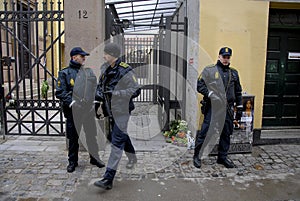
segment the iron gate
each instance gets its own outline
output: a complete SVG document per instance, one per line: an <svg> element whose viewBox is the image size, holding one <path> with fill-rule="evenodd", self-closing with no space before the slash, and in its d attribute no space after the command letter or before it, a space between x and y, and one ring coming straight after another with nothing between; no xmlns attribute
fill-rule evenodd
<svg viewBox="0 0 300 201"><path fill-rule="evenodd" d="M5 0L3 4L4 11L0 11L0 20L1 30L0 39L1 43L0 47L1 69L1 83L4 90L1 107L2 113L3 133L8 134L47 135L63 135L64 127L64 121L62 111L60 105L60 101L55 99L55 94L54 94L57 72L62 68L64 47L62 41L62 36L64 35L63 24L64 18L63 5L63 1L59 0L55 2L46 0L42 2L26 0L22 1L13 0L9 1Z"/></svg>
<svg viewBox="0 0 300 201"><path fill-rule="evenodd" d="M185 119L186 93L187 64L187 27L187 17L184 17L184 21L180 21L179 14L175 16L166 17L165 23L163 22L163 18L161 18L159 34L158 40L159 42L159 73L158 102L160 105L159 116L161 124L161 128L168 131L170 119Z"/></svg>
<svg viewBox="0 0 300 201"><path fill-rule="evenodd" d="M157 97L155 92L156 90L157 77L156 74L157 69L156 64L157 56L156 52L157 46L156 40L155 42L156 35L143 35L125 35L124 45L125 51L125 60L128 64L134 68L138 81L141 86L141 95L134 99L134 101L139 102L149 102L156 103Z"/></svg>

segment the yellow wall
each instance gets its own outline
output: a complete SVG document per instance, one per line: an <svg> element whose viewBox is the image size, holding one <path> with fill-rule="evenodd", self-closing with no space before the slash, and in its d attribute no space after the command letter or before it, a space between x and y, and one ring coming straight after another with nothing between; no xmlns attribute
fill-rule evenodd
<svg viewBox="0 0 300 201"><path fill-rule="evenodd" d="M53 62L54 68L54 76L57 77L58 75L59 68L59 64L61 64L61 66L63 69L66 65L64 58L65 58L64 51L64 35L62 35L60 42L61 42L60 44L58 40L53 46L53 61L52 61L51 56L51 49L47 54L47 65L50 71L51 71L52 62ZM58 21L53 22L53 33L51 33L51 23L50 20L47 24L48 33L49 35L47 38L47 47L50 46L51 42L51 38L50 35L54 36L53 37L53 41L54 40L59 36L58 30L59 32L59 23L60 23L60 31L62 32L64 29L64 22L58 22ZM53 9L54 10L58 10L58 0L54 0ZM50 9L51 3L49 0L47 7ZM60 7L60 8L63 12L63 2L61 1L62 3ZM59 49L61 49L61 58L59 58ZM42 3L39 4L42 6Z"/></svg>
<svg viewBox="0 0 300 201"><path fill-rule="evenodd" d="M265 70L267 43L269 4L267 1L235 0L219 1L221 0L200 0L200 44L202 48L199 60L200 61L199 72L201 72L206 65L217 61L218 52L221 46L230 46L233 50L233 54L231 62L231 66L235 68L239 71L243 91L255 96L255 113L254 128L261 128L263 99L264 90Z"/></svg>

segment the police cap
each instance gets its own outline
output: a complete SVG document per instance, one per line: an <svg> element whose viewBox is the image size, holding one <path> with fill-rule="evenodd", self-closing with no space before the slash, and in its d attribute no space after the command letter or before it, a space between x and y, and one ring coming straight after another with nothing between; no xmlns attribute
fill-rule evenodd
<svg viewBox="0 0 300 201"><path fill-rule="evenodd" d="M71 57L79 54L80 55L87 56L91 55L90 54L86 52L80 47L75 47L71 50L70 55Z"/></svg>
<svg viewBox="0 0 300 201"><path fill-rule="evenodd" d="M120 45L118 45L114 43L109 43L105 45L104 50L105 53L110 55L116 58L118 58L120 56L121 50L119 46Z"/></svg>
<svg viewBox="0 0 300 201"><path fill-rule="evenodd" d="M219 55L226 56L232 56L232 49L228 47L222 47L219 52Z"/></svg>

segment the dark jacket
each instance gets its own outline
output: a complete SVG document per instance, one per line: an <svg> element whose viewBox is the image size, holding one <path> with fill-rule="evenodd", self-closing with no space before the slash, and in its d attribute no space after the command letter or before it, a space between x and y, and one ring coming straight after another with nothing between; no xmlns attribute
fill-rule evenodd
<svg viewBox="0 0 300 201"><path fill-rule="evenodd" d="M102 66L101 73L97 87L95 98L96 101L104 102L104 95L107 94L108 101L110 105L109 106L113 114L129 114L134 108L134 104L132 99L140 95L140 90L138 83L133 70L127 63L122 62L119 58L115 64L113 68L106 64ZM106 109L103 108L105 113L107 113ZM104 93L108 91L110 93Z"/></svg>
<svg viewBox="0 0 300 201"><path fill-rule="evenodd" d="M208 96L210 91L212 91L219 96L224 96L226 90L226 98L228 105L233 106L234 102L237 105L242 105L242 89L239 78L238 71L235 69L228 66L224 66L219 62L215 65L206 66L198 79L197 86L197 91L203 95L205 100L209 100ZM230 84L228 82L230 78Z"/></svg>
<svg viewBox="0 0 300 201"><path fill-rule="evenodd" d="M72 101L72 97L73 89L74 87L77 74L81 66L81 64L71 60L68 67L65 68L59 71L58 79L56 85L56 89L55 96L62 101L63 110L65 114L71 112L71 108L69 108L69 104L70 105Z"/></svg>

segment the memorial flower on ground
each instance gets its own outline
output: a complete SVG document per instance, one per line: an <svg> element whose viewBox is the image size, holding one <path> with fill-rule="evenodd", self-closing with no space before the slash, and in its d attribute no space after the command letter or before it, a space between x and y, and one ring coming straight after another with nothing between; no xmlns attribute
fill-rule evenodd
<svg viewBox="0 0 300 201"><path fill-rule="evenodd" d="M164 132L164 136L166 137L166 142L167 142L180 146L187 146L188 140L186 135L188 131L188 125L186 121L184 120L174 120L170 122L170 130Z"/></svg>

